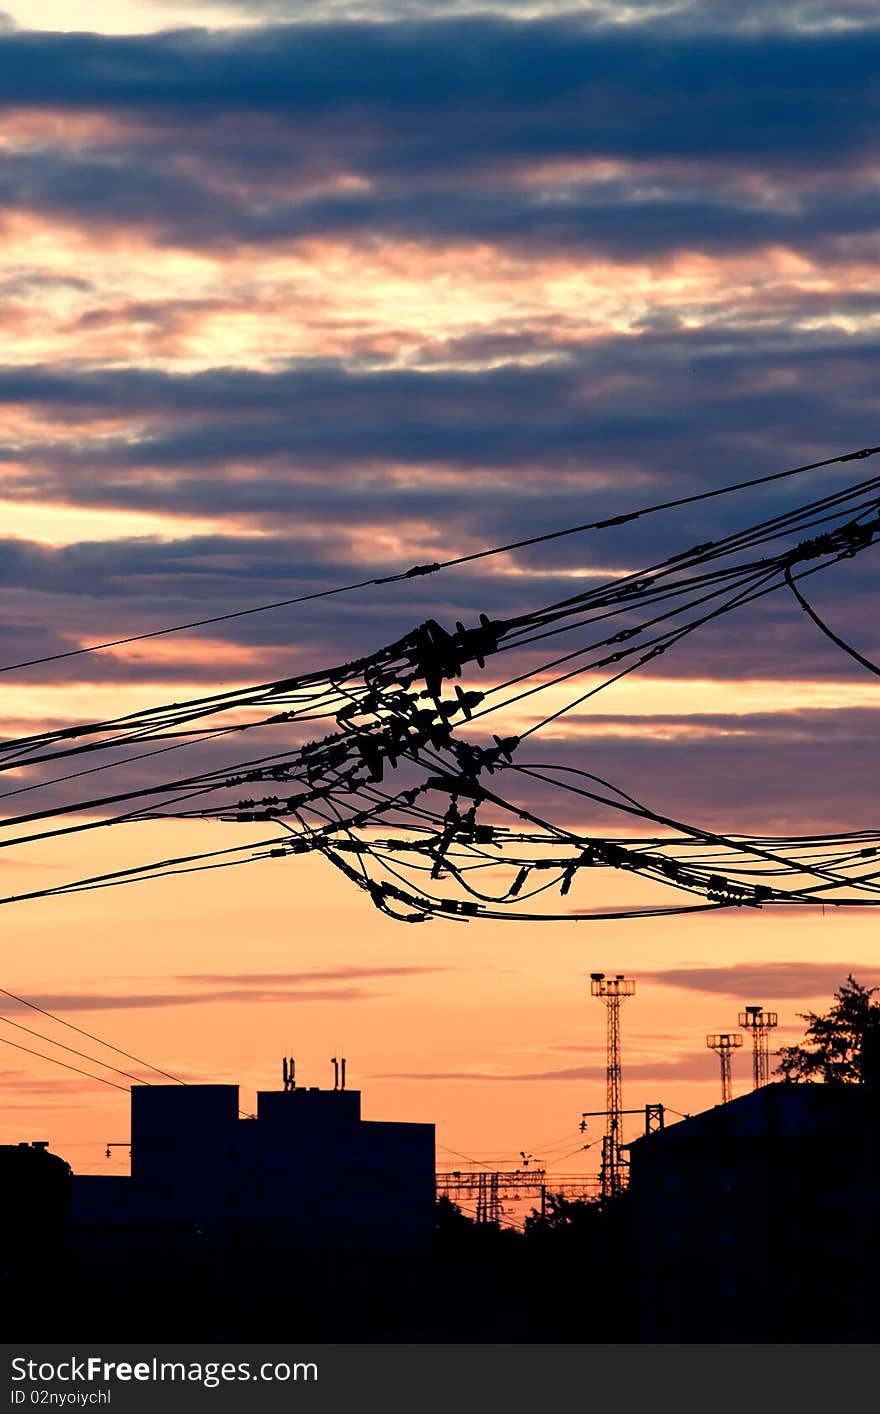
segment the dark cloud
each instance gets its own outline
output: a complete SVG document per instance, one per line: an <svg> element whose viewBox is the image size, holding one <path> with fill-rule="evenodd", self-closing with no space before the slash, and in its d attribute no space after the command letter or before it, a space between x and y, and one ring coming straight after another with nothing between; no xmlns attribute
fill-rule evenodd
<svg viewBox="0 0 880 1414"><path fill-rule="evenodd" d="M410 600L401 588L287 609L172 636L176 656L156 659L153 641L40 666L16 674L16 682L139 682L154 685L148 701L175 697L171 684L245 685L332 666L391 641L431 616L453 628L456 618L472 623L478 610L499 614L531 610L571 591L572 583L549 575L528 581L479 581L437 577L437 589ZM211 570L195 545L174 550L120 542L110 552L15 555L0 573L0 606L19 621L0 628L0 665L24 661L176 622L186 621L341 582L351 565L312 579L263 576L258 555L237 574ZM741 609L699 630L646 674L690 678L849 681L864 687L869 680L864 670L841 653L802 615L783 588L763 606ZM707 709L687 718L657 704L655 736L668 740L691 721L694 736L711 742L733 732L734 740L718 741L719 751L758 741L802 748L840 742L850 731L874 730L869 703L848 711L789 706L780 700L778 714L731 701L729 713ZM880 652L870 613L873 590L870 555L865 575L849 581L836 569L812 582L809 595L838 633L875 660ZM581 632L543 646L541 653L505 655L490 663L485 677L473 669L473 686L537 667L556 653L590 642ZM628 722L618 717L618 694L613 688L592 703L589 720L597 737L614 739ZM150 574L138 573L138 564L153 556ZM220 652L204 646L203 638L224 646ZM77 564L89 578L77 584Z"/></svg>
<svg viewBox="0 0 880 1414"><path fill-rule="evenodd" d="M450 166L452 143L468 130L479 150L520 149L531 160L548 152L619 153L655 157L673 142L678 153L710 154L715 161L733 153L817 157L874 150L874 51L863 33L747 35L670 31L665 20L602 29L571 16L521 23L488 16L406 21L390 24L338 23L220 32L179 31L143 37L19 32L1 36L0 73L6 106L28 105L185 113L259 112L280 114L298 123L329 119L338 144L340 117L351 116L351 143L367 138L388 162L394 153L442 146ZM442 134L429 123L442 107L448 131Z"/></svg>
<svg viewBox="0 0 880 1414"><path fill-rule="evenodd" d="M851 32L754 34L675 29L666 20L602 27L572 15L524 22L474 15L387 23L334 23L118 37L76 34L0 33L0 87L7 107L112 112L126 121L122 132L66 149L38 143L8 154L0 180L5 205L87 223L92 231L113 223L149 231L159 240L196 246L288 240L339 233L367 242L387 236L611 251L623 259L676 249L736 250L781 243L799 246L876 230L877 203L871 182L834 191L833 182L872 158L877 120L874 36ZM560 170L535 182L534 166L609 157L642 168L623 178L588 180ZM787 179L779 189L730 184L731 173L775 172ZM790 185L792 173L822 173L826 185L835 171L831 192ZM327 194L342 176L350 190ZM367 186L352 192L353 175Z"/></svg>
<svg viewBox="0 0 880 1414"><path fill-rule="evenodd" d="M433 244L489 244L528 254L567 252L635 262L686 250L724 256L777 246L825 257L844 254L847 243L876 236L880 204L873 187L832 186L813 193L790 188L777 202L719 183L716 172L696 172L684 179L658 168L648 185L639 171L617 181L550 179L545 187L522 187L512 174L487 171L479 183L458 166L454 177L382 180L365 192L327 197L298 194L296 174L273 174L262 181L242 152L243 173L221 181L211 178L209 157L201 157L201 171L173 171L166 151L147 156L137 148L121 148L101 157L42 151L9 155L0 174L0 195L6 208L88 225L95 231L117 226L130 227L163 243L199 249L339 237L359 241L383 239L416 240Z"/></svg>
<svg viewBox="0 0 880 1414"><path fill-rule="evenodd" d="M566 762L597 773L667 818L723 833L733 831L799 835L834 829L873 829L877 819L864 776L869 754L863 727L824 742L818 732L811 742L787 742L771 736L763 739L734 736L673 741L636 739L558 742L548 741L531 752L520 751L521 761ZM566 793L540 789L529 799L533 809L545 815L562 809L569 818L608 829L610 819L634 825L633 817L614 815L608 808Z"/></svg>
<svg viewBox="0 0 880 1414"><path fill-rule="evenodd" d="M315 548L295 539L251 541L219 538L174 542L120 541L53 549L17 541L0 542L0 602L8 604L8 619L0 631L0 662L11 663L180 622L188 622L350 582L364 568L330 558L322 565L307 562ZM396 585L213 625L176 638L176 657L154 664L150 642L131 649L105 652L32 670L29 676L43 682L75 672L82 681L260 681L343 662L354 653L381 647L427 618L473 620L478 609L495 615L520 614L563 598L592 581L565 579L547 566L533 577L489 577L447 572L413 590ZM669 655L662 670L680 677L845 679L864 684L866 673L819 633L784 589L701 629ZM869 608L873 594L873 553L866 553L863 564L834 568L809 583L809 597L837 632L871 657L880 652ZM707 736L732 728L743 734L790 742L807 741L859 725L859 715L836 718L819 711L757 715L744 704L742 721L700 713L694 729ZM535 667L591 638L581 631L516 656L516 672ZM592 704L596 724L613 736L618 726L613 694ZM186 644L205 637L230 645L219 661L200 649L187 656ZM580 556L601 561L602 537L580 537ZM510 676L513 659L506 653L486 670L493 676ZM656 723L670 731L683 724L666 711ZM681 531L664 545L670 554L688 542ZM370 565L371 572L405 568L404 561ZM603 581L601 562L592 582Z"/></svg>
<svg viewBox="0 0 880 1414"><path fill-rule="evenodd" d="M863 986L880 982L880 972L870 964L846 962L819 963L770 961L765 963L744 963L731 966L709 967L683 966L638 974L644 981L691 991L706 992L738 998L745 1004L756 1000L759 1004L772 1006L776 1000L825 998L829 1004L833 994L851 972Z"/></svg>
<svg viewBox="0 0 880 1414"><path fill-rule="evenodd" d="M825 259L874 253L879 203L870 171L878 117L875 73L878 29L833 28L803 27L821 9L807 2L785 12L802 22L770 33L734 26L721 34L716 5L679 7L680 25L669 14L634 24L602 25L585 13L521 20L483 14L324 23L130 36L0 32L0 91L8 108L83 111L115 115L118 126L67 146L49 138L8 147L0 178L4 207L83 225L93 239L117 227L198 251L339 237L366 249L388 239L506 246L530 257L553 250L631 262L683 251L728 254L783 248ZM576 165L596 158L623 167L621 174L583 174ZM869 16L871 12L849 4L842 17Z"/></svg>
<svg viewBox="0 0 880 1414"><path fill-rule="evenodd" d="M48 424L45 438L0 446L0 457L21 466L12 484L17 498L38 494L74 504L140 509L269 517L277 511L324 512L343 495L351 518L386 510L392 495L398 512L425 518L461 507L464 518L492 509L491 545L543 512L548 529L619 510L697 489L864 445L877 433L876 339L843 333L710 329L603 337L555 362L532 365L516 361L481 369L352 368L329 360L297 363L272 373L222 367L192 374L112 368L87 373L76 368L8 367L0 370L0 404L40 409ZM460 482L394 477L388 465L468 471ZM793 484L760 499L761 509L798 496ZM806 439L804 429L819 426L822 440ZM657 535L652 523L645 536L646 545Z"/></svg>

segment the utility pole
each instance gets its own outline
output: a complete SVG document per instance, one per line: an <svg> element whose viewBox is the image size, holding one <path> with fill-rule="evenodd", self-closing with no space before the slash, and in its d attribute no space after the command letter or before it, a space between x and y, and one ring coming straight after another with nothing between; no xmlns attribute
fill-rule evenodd
<svg viewBox="0 0 880 1414"><path fill-rule="evenodd" d="M665 1106L661 1103L648 1103L643 1108L633 1109L621 1109L619 1113L623 1115L644 1114L646 1135L665 1128ZM609 1111L582 1112L579 1130L583 1134L587 1129L587 1119L591 1117L600 1117L607 1118ZM585 1144L584 1149L589 1148L591 1144Z"/></svg>
<svg viewBox="0 0 880 1414"><path fill-rule="evenodd" d="M753 1088L758 1089L769 1082L769 1031L778 1025L778 1016L776 1012L764 1011L763 1006L749 1005L739 1014L738 1023L741 1028L752 1032L753 1044Z"/></svg>
<svg viewBox="0 0 880 1414"><path fill-rule="evenodd" d="M607 1013L606 1096L607 1130L603 1140L600 1180L602 1199L617 1197L623 1188L621 1142L622 1087L620 1043L620 1008L622 1001L635 994L636 982L620 974L609 978L603 973L592 973L591 978L591 994L604 1002Z"/></svg>
<svg viewBox="0 0 880 1414"><path fill-rule="evenodd" d="M474 1175L477 1185L476 1208L476 1220L480 1225L489 1223L500 1225L503 1214L503 1209L499 1187L499 1173L495 1171L479 1171Z"/></svg>
<svg viewBox="0 0 880 1414"><path fill-rule="evenodd" d="M722 1104L728 1103L732 1098L731 1075L731 1059L733 1050L742 1046L743 1041L742 1034L738 1033L713 1033L706 1036L706 1046L715 1051L720 1058L721 1072L721 1084Z"/></svg>
<svg viewBox="0 0 880 1414"><path fill-rule="evenodd" d="M645 1134L649 1134L655 1132L663 1130L665 1125L665 1111L663 1103L645 1104Z"/></svg>

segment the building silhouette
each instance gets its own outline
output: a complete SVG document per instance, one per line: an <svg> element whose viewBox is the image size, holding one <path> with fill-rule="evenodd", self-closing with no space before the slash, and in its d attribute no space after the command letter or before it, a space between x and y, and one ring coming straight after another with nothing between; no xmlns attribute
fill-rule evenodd
<svg viewBox="0 0 880 1414"><path fill-rule="evenodd" d="M41 1140L0 1146L0 1212L2 1216L2 1239L0 1243L0 1272L11 1276L57 1255L66 1247L71 1189L71 1169L63 1159L49 1151L48 1141Z"/></svg>
<svg viewBox="0 0 880 1414"><path fill-rule="evenodd" d="M20 1336L26 1329L36 1334L52 1316L53 1308L61 1293L69 1288L66 1269L72 1177L68 1163L50 1151L46 1140L0 1145L0 1326L6 1339Z"/></svg>
<svg viewBox="0 0 880 1414"><path fill-rule="evenodd" d="M812 1341L852 1342L880 1338L880 1092L875 1084L827 1084L780 1082L766 1086L631 1143L630 1201L639 1284L640 1339L649 1342Z"/></svg>
<svg viewBox="0 0 880 1414"><path fill-rule="evenodd" d="M258 1093L256 1116L241 1117L237 1085L152 1085L131 1091L131 1177L82 1175L73 1177L71 1200L72 1239L76 1251L153 1248L157 1242L179 1257L188 1251L296 1248L348 1253L411 1254L429 1249L434 1228L434 1125L362 1120L359 1090L296 1088Z"/></svg>
<svg viewBox="0 0 880 1414"><path fill-rule="evenodd" d="M77 1175L43 1143L0 1146L0 1195L4 1217L0 1265L0 1314L11 1337L85 1338L99 1326L106 1339L287 1339L290 1333L319 1340L591 1340L657 1343L847 1343L880 1339L880 1089L864 1084L775 1082L629 1143L630 1181L624 1193L522 1234L441 1209L437 1226L433 1125L363 1121L360 1092L293 1087L258 1094L255 1116L241 1116L237 1085L143 1086L131 1091L131 1177ZM575 1307L547 1296L582 1281L590 1273L582 1300Z"/></svg>

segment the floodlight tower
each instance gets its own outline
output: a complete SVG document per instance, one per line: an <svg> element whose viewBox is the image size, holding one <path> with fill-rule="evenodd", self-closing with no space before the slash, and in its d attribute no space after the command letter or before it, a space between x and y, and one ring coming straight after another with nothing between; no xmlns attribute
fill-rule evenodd
<svg viewBox="0 0 880 1414"><path fill-rule="evenodd" d="M706 1046L713 1050L719 1055L721 1066L721 1078L722 1104L728 1103L732 1099L731 1078L731 1059L733 1050L742 1046L743 1041L742 1034L738 1033L713 1033L706 1036Z"/></svg>
<svg viewBox="0 0 880 1414"><path fill-rule="evenodd" d="M764 1011L763 1006L749 1005L739 1014L738 1023L741 1028L752 1031L753 1041L753 1088L758 1089L769 1082L769 1031L778 1025L778 1016L776 1012Z"/></svg>
<svg viewBox="0 0 880 1414"><path fill-rule="evenodd" d="M620 1147L622 1136L621 1126L622 1096L620 1042L620 1008L622 1001L635 994L636 982L619 974L609 978L603 973L592 973L591 978L591 994L602 999L606 1006L607 1020L606 1095L607 1131L603 1141L600 1183L602 1198L616 1197L624 1187Z"/></svg>

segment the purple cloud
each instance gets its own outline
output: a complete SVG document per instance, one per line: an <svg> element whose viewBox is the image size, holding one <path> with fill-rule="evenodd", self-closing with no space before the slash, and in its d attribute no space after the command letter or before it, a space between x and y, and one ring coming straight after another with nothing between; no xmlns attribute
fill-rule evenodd
<svg viewBox="0 0 880 1414"><path fill-rule="evenodd" d="M873 964L850 962L794 962L770 961L715 967L682 966L638 974L643 981L690 991L705 992L740 998L744 1005L755 1001L762 1005L782 999L826 998L830 1001L832 995L851 972L863 986L880 983L880 972Z"/></svg>

